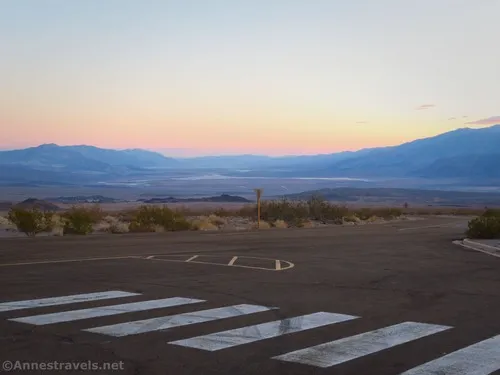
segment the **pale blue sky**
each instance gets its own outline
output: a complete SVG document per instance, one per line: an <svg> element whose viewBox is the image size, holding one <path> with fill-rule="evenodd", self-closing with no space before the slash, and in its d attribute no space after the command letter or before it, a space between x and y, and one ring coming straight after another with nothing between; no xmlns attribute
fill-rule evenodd
<svg viewBox="0 0 500 375"><path fill-rule="evenodd" d="M0 122L2 129L0 147L22 147L47 142L66 144L86 143L106 147L127 147L191 149L195 153L315 153L387 145L436 134L463 126L478 127L500 122L500 32L499 28L500 0L252 0L181 0L177 1L125 0L3 0L0 15Z"/></svg>

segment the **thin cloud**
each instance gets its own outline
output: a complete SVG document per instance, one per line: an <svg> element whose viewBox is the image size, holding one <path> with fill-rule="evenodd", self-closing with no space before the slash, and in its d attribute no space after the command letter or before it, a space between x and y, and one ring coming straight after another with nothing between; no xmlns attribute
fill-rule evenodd
<svg viewBox="0 0 500 375"><path fill-rule="evenodd" d="M448 119L449 121L454 120L456 120L456 117L452 117Z"/></svg>
<svg viewBox="0 0 500 375"><path fill-rule="evenodd" d="M422 105L416 108L416 110L425 110L430 109L436 107L436 105L434 104L425 104L423 105Z"/></svg>
<svg viewBox="0 0 500 375"><path fill-rule="evenodd" d="M494 116L476 121L468 122L465 124L472 125L493 125L500 124L500 116Z"/></svg>

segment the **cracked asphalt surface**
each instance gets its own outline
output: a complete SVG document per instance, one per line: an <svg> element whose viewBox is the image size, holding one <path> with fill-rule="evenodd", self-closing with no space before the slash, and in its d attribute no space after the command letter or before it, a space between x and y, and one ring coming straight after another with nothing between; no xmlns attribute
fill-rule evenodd
<svg viewBox="0 0 500 375"><path fill-rule="evenodd" d="M467 219L461 218L429 218L421 221L405 221L375 225L235 233L179 233L51 238L6 238L0 240L0 303L108 291L122 291L140 294L127 297L24 309L0 311L0 361L45 362L123 362L122 369L83 371L94 374L145 374L190 375L227 374L236 375L287 374L396 375L452 352L500 334L500 259L454 245L451 241L462 238ZM272 359L282 354L404 322L416 322L454 327L449 330L325 368ZM169 344L174 341L318 312L353 315L358 319L268 338L214 352ZM121 337L116 337L83 331L90 328L219 308L241 304L249 304L277 308L265 311ZM171 297L196 298L206 302L110 315L44 325L26 324L9 319L95 307L101 307ZM275 260L290 262L294 267L277 271ZM66 369L61 371L51 370L42 373L83 373ZM9 373L29 373L15 370ZM234 265L228 265L235 256Z"/></svg>

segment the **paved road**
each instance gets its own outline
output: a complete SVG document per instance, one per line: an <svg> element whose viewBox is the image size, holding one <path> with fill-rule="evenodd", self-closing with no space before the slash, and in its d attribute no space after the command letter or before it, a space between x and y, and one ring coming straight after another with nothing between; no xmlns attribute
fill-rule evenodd
<svg viewBox="0 0 500 375"><path fill-rule="evenodd" d="M253 232L228 234L208 233L98 236L79 238L1 239L0 247L0 362L11 361L14 366L31 366L32 373L55 373L204 375L215 374L248 375L252 374L435 375L477 375L500 374L500 259L454 245L451 241L462 238L464 219L441 218L381 225ZM105 366L92 371L71 371L71 366ZM36 372L36 366L50 369ZM49 370L57 367L65 371Z"/></svg>

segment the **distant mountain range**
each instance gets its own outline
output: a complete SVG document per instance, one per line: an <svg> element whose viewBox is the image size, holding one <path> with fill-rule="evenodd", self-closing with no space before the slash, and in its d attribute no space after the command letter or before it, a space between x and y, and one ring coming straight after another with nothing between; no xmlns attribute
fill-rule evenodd
<svg viewBox="0 0 500 375"><path fill-rule="evenodd" d="M500 124L486 128L477 129L463 128L436 136L417 140L397 146L366 149L354 152L344 152L322 155L274 157L256 155L216 156L177 159L165 156L159 153L141 149L113 150L84 145L70 146L59 146L55 144L46 144L24 149L0 152L0 184L20 185L33 183L82 184L116 179L139 180L145 176L159 178L210 172L228 176L249 177L328 177L383 178L465 179L488 180L500 179Z"/></svg>
<svg viewBox="0 0 500 375"><path fill-rule="evenodd" d="M82 145L72 146L59 146L55 144L44 144L39 146L24 149L0 152L0 165L21 166L42 170L55 170L108 172L118 167L135 168L146 168L169 167L176 165L178 161L155 152L139 149L118 150L104 149L91 146Z"/></svg>
<svg viewBox="0 0 500 375"><path fill-rule="evenodd" d="M118 150L104 149L86 145L66 146L61 146L54 144L44 144L39 146L23 149L0 152L0 183L20 184L25 183L29 184L38 183L79 184L96 181L104 181L125 176L137 177L149 170L171 168L177 165L179 161L155 152L139 149Z"/></svg>
<svg viewBox="0 0 500 375"><path fill-rule="evenodd" d="M333 176L337 177L368 178L372 177L409 178L451 178L468 179L472 178L489 179L495 179L500 178L500 124L486 128L476 129L464 128L449 132L433 137L413 141L397 146L366 149L355 152L291 158L275 168L246 172L232 173L240 176L247 175L294 177L326 177Z"/></svg>

